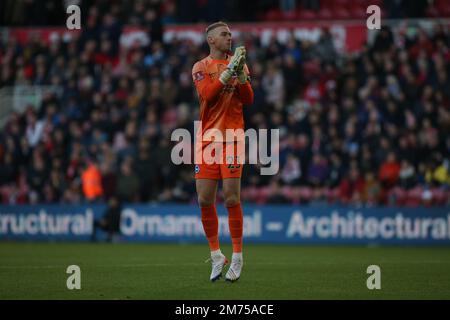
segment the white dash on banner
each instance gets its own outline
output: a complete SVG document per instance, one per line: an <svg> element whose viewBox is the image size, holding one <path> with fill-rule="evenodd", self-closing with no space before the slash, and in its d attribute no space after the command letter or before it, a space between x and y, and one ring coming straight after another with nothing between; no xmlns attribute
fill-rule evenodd
<svg viewBox="0 0 450 320"><path fill-rule="evenodd" d="M280 222L268 222L266 225L266 230L269 231L281 231L283 228L283 224Z"/></svg>

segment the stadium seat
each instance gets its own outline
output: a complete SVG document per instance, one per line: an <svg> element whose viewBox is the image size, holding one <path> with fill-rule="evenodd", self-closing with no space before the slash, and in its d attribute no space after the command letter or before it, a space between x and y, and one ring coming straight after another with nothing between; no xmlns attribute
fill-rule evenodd
<svg viewBox="0 0 450 320"><path fill-rule="evenodd" d="M334 18L339 19L346 20L344 19L349 19L351 16L350 12L345 8L343 7L341 8L335 9L337 10L333 12L334 16Z"/></svg>
<svg viewBox="0 0 450 320"><path fill-rule="evenodd" d="M349 2L353 2L355 1L339 0L333 0L335 1L331 1L332 6L333 4L334 9L336 9L348 7L349 3Z"/></svg>
<svg viewBox="0 0 450 320"><path fill-rule="evenodd" d="M317 14L313 11L312 10L300 9L298 12L298 18L301 20L312 20L317 18Z"/></svg>
<svg viewBox="0 0 450 320"><path fill-rule="evenodd" d="M258 188L254 186L250 186L242 189L241 197L246 201L256 202L258 197Z"/></svg>
<svg viewBox="0 0 450 320"><path fill-rule="evenodd" d="M302 202L310 202L312 198L313 194L312 189L309 187L303 187L301 188L300 189L300 197Z"/></svg>
<svg viewBox="0 0 450 320"><path fill-rule="evenodd" d="M292 187L292 203L295 204L299 204L301 201L300 191L300 187Z"/></svg>
<svg viewBox="0 0 450 320"><path fill-rule="evenodd" d="M388 193L388 205L401 206L405 205L407 201L407 193L403 188L399 187L393 187Z"/></svg>
<svg viewBox="0 0 450 320"><path fill-rule="evenodd" d="M267 203L267 201L271 194L271 191L269 186L265 186L258 189L258 193L257 200L258 198L258 203Z"/></svg>
<svg viewBox="0 0 450 320"><path fill-rule="evenodd" d="M266 20L269 21L281 21L283 20L283 16L281 11L276 9L271 9L273 10L268 11L265 17Z"/></svg>
<svg viewBox="0 0 450 320"><path fill-rule="evenodd" d="M335 0L321 0L320 2L320 6L321 10L323 8L327 8L329 9L333 7L334 1Z"/></svg>
<svg viewBox="0 0 450 320"><path fill-rule="evenodd" d="M281 192L283 196L290 200L294 199L293 198L294 192L291 186L284 186L283 188L282 186Z"/></svg>
<svg viewBox="0 0 450 320"><path fill-rule="evenodd" d="M325 191L325 197L327 198L327 202L329 203L333 203L337 202L337 201L339 197L339 188L326 188Z"/></svg>
<svg viewBox="0 0 450 320"><path fill-rule="evenodd" d="M319 19L328 20L326 19L331 19L333 16L333 14L331 10L327 8L323 8L318 11L317 16Z"/></svg>
<svg viewBox="0 0 450 320"><path fill-rule="evenodd" d="M366 19L367 15L366 10L367 7L356 4L354 5L352 5L350 9L350 14L351 18L356 19Z"/></svg>
<svg viewBox="0 0 450 320"><path fill-rule="evenodd" d="M450 2L446 0L436 0L435 5L440 16L446 16L444 17L450 16Z"/></svg>
<svg viewBox="0 0 450 320"><path fill-rule="evenodd" d="M407 191L407 198L405 204L407 206L411 207L415 207L419 206L422 202L422 200L423 188L419 186Z"/></svg>
<svg viewBox="0 0 450 320"><path fill-rule="evenodd" d="M358 0L353 3L357 3L357 4L366 8L371 5L376 5L380 7L380 8L383 7L383 0Z"/></svg>
<svg viewBox="0 0 450 320"><path fill-rule="evenodd" d="M292 11L282 12L282 20L293 21L297 20L298 19L298 15L297 11L293 10Z"/></svg>
<svg viewBox="0 0 450 320"><path fill-rule="evenodd" d="M444 189L440 188L433 188L432 190L431 188L432 195L434 202L435 205L443 206L447 205L448 200L450 197L449 191L445 191Z"/></svg>
<svg viewBox="0 0 450 320"><path fill-rule="evenodd" d="M438 9L434 6L429 6L426 10L426 16L431 18L435 18L440 16L441 15Z"/></svg>

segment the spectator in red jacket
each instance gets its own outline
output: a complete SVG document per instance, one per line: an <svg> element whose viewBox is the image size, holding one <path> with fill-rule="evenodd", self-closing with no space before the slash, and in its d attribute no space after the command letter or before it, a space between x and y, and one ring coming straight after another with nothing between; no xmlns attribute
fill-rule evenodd
<svg viewBox="0 0 450 320"><path fill-rule="evenodd" d="M384 187L389 189L390 188L394 185L395 185L399 177L400 169L400 165L396 158L396 156L394 152L389 152L386 158L386 161L380 166L379 173L379 178Z"/></svg>
<svg viewBox="0 0 450 320"><path fill-rule="evenodd" d="M340 199L342 203L346 204L350 203L355 204L362 202L363 194L365 190L365 183L364 179L361 175L356 165L352 165L352 166L347 175L341 182L339 187Z"/></svg>

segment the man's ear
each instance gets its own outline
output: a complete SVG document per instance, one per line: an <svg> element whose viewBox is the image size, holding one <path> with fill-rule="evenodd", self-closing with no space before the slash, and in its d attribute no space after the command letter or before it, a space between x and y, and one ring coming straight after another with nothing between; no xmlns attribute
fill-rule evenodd
<svg viewBox="0 0 450 320"><path fill-rule="evenodd" d="M214 44L214 38L211 36L207 36L207 42L210 44Z"/></svg>

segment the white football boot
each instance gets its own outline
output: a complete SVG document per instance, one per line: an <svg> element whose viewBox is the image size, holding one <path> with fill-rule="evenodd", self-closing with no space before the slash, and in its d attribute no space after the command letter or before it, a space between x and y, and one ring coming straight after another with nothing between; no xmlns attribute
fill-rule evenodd
<svg viewBox="0 0 450 320"><path fill-rule="evenodd" d="M240 277L243 265L243 261L242 252L240 253L233 253L232 258L231 264L226 275L226 281L228 281L232 282L237 281Z"/></svg>
<svg viewBox="0 0 450 320"><path fill-rule="evenodd" d="M224 267L228 262L227 258L221 253L220 249L215 251L211 252L211 258L207 260L211 260L212 264L212 269L210 277L210 280L213 282L221 278L223 269Z"/></svg>

